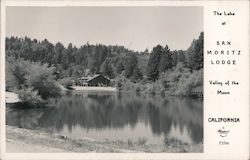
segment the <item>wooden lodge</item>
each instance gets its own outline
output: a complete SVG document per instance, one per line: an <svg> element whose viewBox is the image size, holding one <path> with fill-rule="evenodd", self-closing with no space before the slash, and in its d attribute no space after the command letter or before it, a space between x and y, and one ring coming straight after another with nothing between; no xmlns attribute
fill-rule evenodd
<svg viewBox="0 0 250 160"><path fill-rule="evenodd" d="M111 81L110 79L106 77L101 74L97 74L93 76L88 76L79 78L77 84L75 85L82 86L100 86L98 87L105 86L109 86L111 85Z"/></svg>

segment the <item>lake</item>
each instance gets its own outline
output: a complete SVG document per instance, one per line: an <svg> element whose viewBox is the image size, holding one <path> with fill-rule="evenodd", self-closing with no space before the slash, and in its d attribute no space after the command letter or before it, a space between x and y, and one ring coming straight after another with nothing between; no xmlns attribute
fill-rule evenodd
<svg viewBox="0 0 250 160"><path fill-rule="evenodd" d="M16 126L21 128L43 130L48 132L62 134L74 138L87 137L101 140L106 139L129 141L137 142L140 139L144 139L147 144L161 144L170 143L174 141L183 144L195 144L203 142L203 100L189 98L171 97L149 96L133 94L101 91L72 91L53 101L53 107L29 109L21 108L15 104L8 104L7 106L6 121L7 125Z"/></svg>

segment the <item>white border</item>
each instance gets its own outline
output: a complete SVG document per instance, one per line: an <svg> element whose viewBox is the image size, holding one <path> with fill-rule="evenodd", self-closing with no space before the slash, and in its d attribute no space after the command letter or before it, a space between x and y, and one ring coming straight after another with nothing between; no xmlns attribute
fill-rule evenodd
<svg viewBox="0 0 250 160"><path fill-rule="evenodd" d="M212 148L206 148L206 144L204 142L204 148L203 153L5 153L5 126L5 107L5 90L4 92L5 86L5 54L0 54L1 62L1 73L0 77L1 85L1 98L1 109L0 107L1 114L0 119L1 117L1 158L6 159L47 159L45 158L54 159L105 159L168 159L219 159L218 155L213 155ZM80 6L139 6L204 6L204 11L206 7L213 6L221 6L229 4L233 6L240 3L246 3L246 5L250 5L248 1L78 1L74 0L70 1L69 0L63 1L5 1L5 0L1 2L1 41L1 53L4 53L5 49L5 6L46 6L57 7ZM234 157L230 157L230 152L225 158L224 154L223 159L231 159ZM204 133L207 132L206 127L206 121L204 118ZM244 159L248 159L248 155L243 156L238 158ZM204 117L207 116L205 112L207 108L204 104ZM206 95L204 95L204 102L206 99ZM204 67L204 76L206 72ZM205 86L205 79L204 84Z"/></svg>

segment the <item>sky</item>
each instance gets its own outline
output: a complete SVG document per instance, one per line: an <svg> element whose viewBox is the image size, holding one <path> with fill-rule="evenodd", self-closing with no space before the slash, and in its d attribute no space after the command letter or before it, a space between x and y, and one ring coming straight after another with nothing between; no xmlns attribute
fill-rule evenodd
<svg viewBox="0 0 250 160"><path fill-rule="evenodd" d="M130 49L137 51L144 51L147 47L150 51L155 46L159 44L163 46L168 45L171 50L175 50L186 49L190 46L193 39L197 39L199 35L203 30L203 8L201 7L170 6L164 7L163 6L159 7L155 6L156 7L7 7L6 12L6 36L14 36L23 37L25 36L39 40L46 39L52 43L61 42L66 46L71 42L74 45L78 47L86 43L93 44L118 45L122 45Z"/></svg>

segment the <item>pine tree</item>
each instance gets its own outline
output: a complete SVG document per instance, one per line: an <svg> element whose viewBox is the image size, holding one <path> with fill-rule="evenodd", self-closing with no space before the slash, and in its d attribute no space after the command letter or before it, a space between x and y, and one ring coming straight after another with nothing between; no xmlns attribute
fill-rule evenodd
<svg viewBox="0 0 250 160"><path fill-rule="evenodd" d="M172 67L172 59L171 55L170 50L166 44L166 48L165 46L163 53L162 51L159 64L158 71L159 69L159 73L166 71L167 69L171 69Z"/></svg>
<svg viewBox="0 0 250 160"><path fill-rule="evenodd" d="M142 79L143 77L142 73L141 72L137 66L136 66L131 77L131 79L133 82L137 82L137 81Z"/></svg>
<svg viewBox="0 0 250 160"><path fill-rule="evenodd" d="M102 74L110 78L114 78L114 75L113 70L109 63L109 60L106 59L102 64L101 66L101 70Z"/></svg>
<svg viewBox="0 0 250 160"><path fill-rule="evenodd" d="M163 47L161 45L157 45L157 46L153 48L152 53L150 55L149 61L147 67L147 76L149 80L153 81L157 80L159 76L159 72L158 68L160 61L161 55L163 52Z"/></svg>
<svg viewBox="0 0 250 160"><path fill-rule="evenodd" d="M123 64L120 60L117 65L116 72L119 74L121 74L124 69L124 68Z"/></svg>
<svg viewBox="0 0 250 160"><path fill-rule="evenodd" d="M191 69L195 70L199 70L199 69L203 68L203 45L204 33L202 32L197 40L194 40L191 46L188 50L189 55L190 53L189 60L189 66L190 64Z"/></svg>

